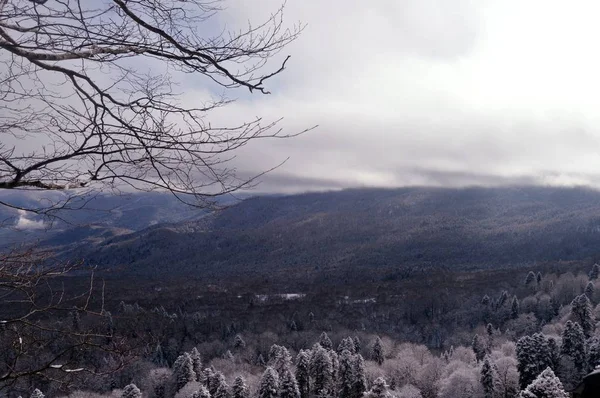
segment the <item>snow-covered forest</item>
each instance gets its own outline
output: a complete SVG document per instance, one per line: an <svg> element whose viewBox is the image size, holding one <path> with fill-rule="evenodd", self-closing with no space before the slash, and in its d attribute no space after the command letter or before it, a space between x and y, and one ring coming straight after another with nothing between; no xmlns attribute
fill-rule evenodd
<svg viewBox="0 0 600 398"><path fill-rule="evenodd" d="M160 306L148 310L139 305L122 302L113 314L106 312L96 320L92 315L71 311L64 319L42 321L48 325L63 323L80 335L101 336L96 347L72 351L65 363L51 361L46 371L14 378L11 382L9 396L62 396L75 398L126 397L186 398L191 397L235 398L384 397L412 398L495 397L566 397L600 362L600 330L596 330L596 319L600 319L600 298L599 265L594 265L588 273L547 274L528 272L516 289L522 297L503 289L496 297L485 294L471 311L480 320L471 326L465 325L438 348L424 345L365 330L332 329L319 331L319 322L313 312L306 313L307 325L263 325L259 332L233 321L221 325L221 336L208 341L199 330L219 327L198 313L172 312ZM47 361L64 345L73 344L65 339L44 346L28 360L35 362ZM9 333L3 333L3 360L26 369L32 362L13 362Z"/></svg>

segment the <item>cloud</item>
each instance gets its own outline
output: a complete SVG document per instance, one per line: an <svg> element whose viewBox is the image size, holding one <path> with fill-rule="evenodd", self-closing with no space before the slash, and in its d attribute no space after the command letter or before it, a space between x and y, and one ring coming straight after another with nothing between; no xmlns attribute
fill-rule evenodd
<svg viewBox="0 0 600 398"><path fill-rule="evenodd" d="M291 140L261 141L244 149L235 161L240 170L260 171L291 157L287 163L265 179L265 186L304 189L309 186L352 186L449 185L534 183L556 185L598 185L597 172L600 168L600 118L597 111L600 89L600 57L593 50L600 28L594 21L600 6L590 0L574 4L508 0L419 0L366 2L333 0L326 2L288 2L285 17L290 24L299 20L308 24L303 35L279 56L293 55L286 71L271 82L272 96L248 95L213 115L215 121L229 122L261 116L270 121L284 116L282 124L290 133L317 124L320 128ZM270 0L258 4L231 0L222 21L230 26L263 19L280 4ZM194 89L186 94L193 99Z"/></svg>
<svg viewBox="0 0 600 398"><path fill-rule="evenodd" d="M30 230L37 230L46 228L45 224L44 224L43 220L33 220L28 217L28 213L22 210L18 210L19 217L15 225L15 229Z"/></svg>

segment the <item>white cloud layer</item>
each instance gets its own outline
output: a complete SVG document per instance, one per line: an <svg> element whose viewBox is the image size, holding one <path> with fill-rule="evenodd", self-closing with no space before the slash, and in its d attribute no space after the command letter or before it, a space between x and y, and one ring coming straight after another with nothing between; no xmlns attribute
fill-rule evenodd
<svg viewBox="0 0 600 398"><path fill-rule="evenodd" d="M256 143L247 147L237 159L240 170L263 170L290 156L290 160L264 181L264 190L287 191L358 186L447 185L530 183L600 186L600 54L596 50L600 27L596 21L600 11L600 3L582 0L575 2L496 0L381 0L374 2L339 0L289 0L284 14L289 25L299 21L309 24L302 36L280 55L292 55L287 71L270 82L271 96L241 94L239 101L215 115L215 120L232 121L262 116L269 120L286 117L282 125L292 132L317 124L321 127L299 138ZM248 21L262 21L281 4L274 0L231 0L221 18L229 27L242 26ZM186 93L190 100L204 97L202 86Z"/></svg>

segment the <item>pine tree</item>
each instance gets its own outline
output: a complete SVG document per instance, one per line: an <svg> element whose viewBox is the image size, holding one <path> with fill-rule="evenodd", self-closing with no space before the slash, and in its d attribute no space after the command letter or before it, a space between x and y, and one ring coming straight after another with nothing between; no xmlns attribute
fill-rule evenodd
<svg viewBox="0 0 600 398"><path fill-rule="evenodd" d="M361 342L358 336L356 336L353 338L354 346L354 352L357 354L359 354L361 350Z"/></svg>
<svg viewBox="0 0 600 398"><path fill-rule="evenodd" d="M319 344L316 344L313 351L310 363L310 373L313 379L313 389L316 396L325 396L331 393L333 388L333 368L330 355L329 355L328 351Z"/></svg>
<svg viewBox="0 0 600 398"><path fill-rule="evenodd" d="M229 392L229 387L225 380L223 379L222 381L221 379L213 396L215 398L231 398L231 396Z"/></svg>
<svg viewBox="0 0 600 398"><path fill-rule="evenodd" d="M354 371L354 361L353 356L349 350L344 349L340 355L339 364L339 391L338 398L353 398L353 390L355 378Z"/></svg>
<svg viewBox="0 0 600 398"><path fill-rule="evenodd" d="M281 378L285 369L291 368L292 358L289 352L285 347L274 344L271 348L269 354L269 359L268 366L272 367L278 374L279 377Z"/></svg>
<svg viewBox="0 0 600 398"><path fill-rule="evenodd" d="M364 367L364 360L361 354L356 354L354 357L354 365L353 363L354 373L353 391L352 398L358 398L362 397L367 388L365 368Z"/></svg>
<svg viewBox="0 0 600 398"><path fill-rule="evenodd" d="M597 366L600 366L600 338L595 336L594 336L586 341L587 363L587 372L595 370Z"/></svg>
<svg viewBox="0 0 600 398"><path fill-rule="evenodd" d="M190 355L192 362L192 367L195 373L196 377L196 381L200 381L202 377L202 363L200 354L196 347L194 347L191 352Z"/></svg>
<svg viewBox="0 0 600 398"><path fill-rule="evenodd" d="M559 350L558 344L555 338L551 337L550 336L547 340L548 344L548 349L550 361L549 362L549 366L553 369L557 369L559 368L560 360L560 348Z"/></svg>
<svg viewBox="0 0 600 398"><path fill-rule="evenodd" d="M353 340L351 337L347 337L342 340L338 347L337 351L341 354L344 350L348 350L351 354L355 354L355 345Z"/></svg>
<svg viewBox="0 0 600 398"><path fill-rule="evenodd" d="M326 332L322 332L319 343L321 346L327 350L331 350L333 349L333 345L327 333Z"/></svg>
<svg viewBox="0 0 600 398"><path fill-rule="evenodd" d="M196 375L193 368L193 364L191 356L187 352L178 357L173 366L173 374L175 378L175 382L177 391L179 391L184 386L188 383L196 380Z"/></svg>
<svg viewBox="0 0 600 398"><path fill-rule="evenodd" d="M588 298L585 294L581 294L573 299L571 303L571 318L579 324L583 330L586 337L590 337L595 328L595 323L593 315L592 308L591 304Z"/></svg>
<svg viewBox="0 0 600 398"><path fill-rule="evenodd" d="M485 398L494 398L494 383L495 377L492 366L490 360L487 355L484 359L483 364L481 370L481 376L480 380L483 387L484 393Z"/></svg>
<svg viewBox="0 0 600 398"><path fill-rule="evenodd" d="M540 285L542 280L542 276L541 272L538 272L536 275L536 281L538 286Z"/></svg>
<svg viewBox="0 0 600 398"><path fill-rule="evenodd" d="M194 394L194 398L211 398L211 397L210 393L206 387L202 386L201 386L197 392L198 393Z"/></svg>
<svg viewBox="0 0 600 398"><path fill-rule="evenodd" d="M586 366L585 337L582 328L577 322L567 321L562 335L562 339L561 354L569 356L572 359L576 369L581 372L585 370Z"/></svg>
<svg viewBox="0 0 600 398"><path fill-rule="evenodd" d="M511 305L511 318L513 319L517 319L519 315L520 310L519 306L519 302L516 296L513 296L512 302Z"/></svg>
<svg viewBox="0 0 600 398"><path fill-rule="evenodd" d="M548 367L534 379L532 383L527 386L525 390L520 393L519 398L568 398L568 394L564 390L563 386L559 379L555 375L553 371Z"/></svg>
<svg viewBox="0 0 600 398"><path fill-rule="evenodd" d="M121 398L141 398L142 394L140 390L134 383L127 385L123 390Z"/></svg>
<svg viewBox="0 0 600 398"><path fill-rule="evenodd" d="M310 358L308 352L302 349L298 354L296 360L296 378L298 385L301 398L308 398L310 390Z"/></svg>
<svg viewBox="0 0 600 398"><path fill-rule="evenodd" d="M223 386L228 387L224 376L222 372L217 371L213 371L211 376L207 387L211 395L211 396L215 397L219 389Z"/></svg>
<svg viewBox="0 0 600 398"><path fill-rule="evenodd" d="M283 370L283 373L280 380L279 398L300 398L300 394L296 378L295 378L290 369L291 368L287 368Z"/></svg>
<svg viewBox="0 0 600 398"><path fill-rule="evenodd" d="M30 397L31 398L45 398L45 396L40 390L36 388L32 393Z"/></svg>
<svg viewBox="0 0 600 398"><path fill-rule="evenodd" d="M151 361L157 365L161 367L163 367L167 366L167 363L164 352L159 342L156 347L153 354Z"/></svg>
<svg viewBox="0 0 600 398"><path fill-rule="evenodd" d="M241 349L245 347L246 345L245 341L244 340L240 334L237 334L234 339L234 348L237 349Z"/></svg>
<svg viewBox="0 0 600 398"><path fill-rule="evenodd" d="M525 280L525 285L527 286L534 282L536 280L536 276L533 271L530 271L527 275L526 279Z"/></svg>
<svg viewBox="0 0 600 398"><path fill-rule="evenodd" d="M497 304L497 308L499 308L503 306L506 302L508 299L508 292L505 290L503 290L498 300Z"/></svg>
<svg viewBox="0 0 600 398"><path fill-rule="evenodd" d="M595 291L594 283L590 281L586 286L584 293L588 298L591 301L593 301L594 295L594 289Z"/></svg>
<svg viewBox="0 0 600 398"><path fill-rule="evenodd" d="M379 336L375 340L373 347L372 353L372 357L374 361L381 365L383 364L385 357L384 359L384 354L383 345L381 340Z"/></svg>
<svg viewBox="0 0 600 398"><path fill-rule="evenodd" d="M488 306L490 303L490 297L488 295L484 295L481 301L481 304L485 306Z"/></svg>
<svg viewBox="0 0 600 398"><path fill-rule="evenodd" d="M258 394L258 398L278 398L279 392L279 378L277 372L272 368L268 366L263 374L260 382Z"/></svg>
<svg viewBox="0 0 600 398"><path fill-rule="evenodd" d="M552 358L549 346L548 341L541 333L537 333L531 336L525 336L519 339L516 346L517 362L517 367L519 374L519 383L522 389L532 382L542 370L552 365Z"/></svg>
<svg viewBox="0 0 600 398"><path fill-rule="evenodd" d="M600 273L600 265L597 264L597 263L593 265L591 270L589 274L589 279L591 280L597 280Z"/></svg>
<svg viewBox="0 0 600 398"><path fill-rule="evenodd" d="M380 377L374 381L370 391L365 394L365 398L391 398L391 394L388 391L388 387L386 382L384 378Z"/></svg>
<svg viewBox="0 0 600 398"><path fill-rule="evenodd" d="M484 342L482 338L477 334L473 337L472 344L472 348L478 362L482 360L485 357L486 353L486 347Z"/></svg>
<svg viewBox="0 0 600 398"><path fill-rule="evenodd" d="M243 377L241 376L237 376L234 381L232 388L232 398L250 398L249 390Z"/></svg>

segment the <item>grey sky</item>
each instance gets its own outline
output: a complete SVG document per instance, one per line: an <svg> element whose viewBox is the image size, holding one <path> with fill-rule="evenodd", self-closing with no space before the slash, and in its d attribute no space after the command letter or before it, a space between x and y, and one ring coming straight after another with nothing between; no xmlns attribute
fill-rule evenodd
<svg viewBox="0 0 600 398"><path fill-rule="evenodd" d="M355 186L449 185L524 183L597 185L600 168L600 77L600 58L596 50L600 4L592 1L563 2L500 0L381 0L370 2L347 0L289 0L284 14L289 25L300 21L309 24L301 38L280 55L293 55L286 72L271 82L272 96L243 95L237 103L214 115L214 121L229 121L260 116L270 120L285 116L284 126L292 132L318 123L320 128L294 140L260 141L246 147L237 160L240 170L259 170L273 166L289 156L290 160L263 183L263 189L288 191ZM220 21L233 28L249 21L262 21L281 4L275 0L229 0ZM185 94L192 102L207 95L200 85Z"/></svg>

